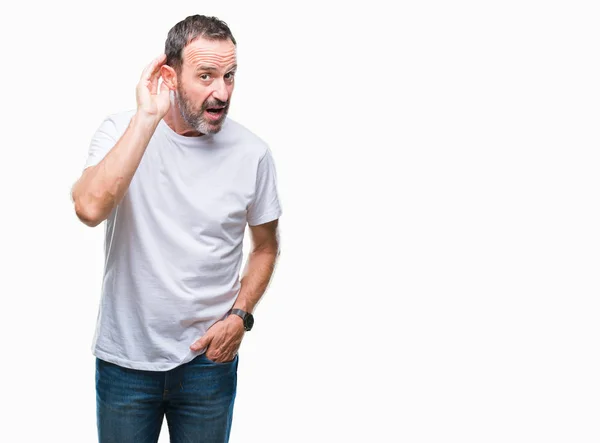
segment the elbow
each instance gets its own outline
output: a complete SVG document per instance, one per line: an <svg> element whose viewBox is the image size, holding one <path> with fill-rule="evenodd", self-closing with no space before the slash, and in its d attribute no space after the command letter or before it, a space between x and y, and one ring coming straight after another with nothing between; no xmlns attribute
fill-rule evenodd
<svg viewBox="0 0 600 443"><path fill-rule="evenodd" d="M74 205L75 212L79 220L89 227L94 227L98 225L108 217L106 209L112 203L112 199L108 199L106 193L101 193L90 190L86 180L87 175L83 175L73 186L71 190L71 198Z"/></svg>
<svg viewBox="0 0 600 443"><path fill-rule="evenodd" d="M86 225L90 227L94 227L100 224L105 218L102 213L91 204L83 204L79 201L75 199L75 212L80 221Z"/></svg>
<svg viewBox="0 0 600 443"><path fill-rule="evenodd" d="M77 216L81 222L90 227L94 227L100 224L104 219L96 214L95 212L80 208L75 210Z"/></svg>

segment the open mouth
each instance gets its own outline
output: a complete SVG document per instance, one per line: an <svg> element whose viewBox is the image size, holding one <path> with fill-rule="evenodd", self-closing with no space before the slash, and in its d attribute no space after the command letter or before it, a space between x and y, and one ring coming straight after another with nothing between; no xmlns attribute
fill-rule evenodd
<svg viewBox="0 0 600 443"><path fill-rule="evenodd" d="M215 107L211 108L207 108L205 113L210 120L217 120L221 118L224 114L225 110L225 108L218 108Z"/></svg>

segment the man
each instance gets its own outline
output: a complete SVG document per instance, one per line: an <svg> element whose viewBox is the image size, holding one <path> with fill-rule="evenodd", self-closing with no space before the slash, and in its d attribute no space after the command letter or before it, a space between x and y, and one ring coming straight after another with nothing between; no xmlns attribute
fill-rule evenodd
<svg viewBox="0 0 600 443"><path fill-rule="evenodd" d="M236 69L236 42L226 24L216 18L197 15L186 18L169 30L164 53L146 67L136 88L137 110L108 116L92 138L85 170L72 191L76 214L86 225L95 226L106 219L105 270L93 351L96 359L97 424L100 442L157 442L164 415L167 421L172 442L228 442L237 383L238 351L245 332L252 328L254 310L270 280L278 254L278 218L282 215L277 192L275 165L268 145L228 116ZM249 227L253 246L241 281L242 244L246 223Z"/></svg>

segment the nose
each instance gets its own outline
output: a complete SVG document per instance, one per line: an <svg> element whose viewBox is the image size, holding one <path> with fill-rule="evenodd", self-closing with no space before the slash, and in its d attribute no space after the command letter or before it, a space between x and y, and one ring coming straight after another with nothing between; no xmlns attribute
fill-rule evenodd
<svg viewBox="0 0 600 443"><path fill-rule="evenodd" d="M212 93L213 97L223 102L227 102L229 98L229 93L227 87L223 78L222 78L212 83L216 86Z"/></svg>

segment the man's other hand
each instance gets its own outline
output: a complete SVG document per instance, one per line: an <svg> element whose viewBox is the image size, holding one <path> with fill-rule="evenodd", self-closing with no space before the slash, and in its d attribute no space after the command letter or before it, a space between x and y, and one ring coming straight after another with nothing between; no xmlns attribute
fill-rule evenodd
<svg viewBox="0 0 600 443"><path fill-rule="evenodd" d="M233 360L240 346L245 332L242 318L236 315L229 315L228 317L213 324L208 330L205 335L191 345L190 349L194 351L198 351L206 348L205 354L207 358L215 362L220 363L228 362Z"/></svg>

